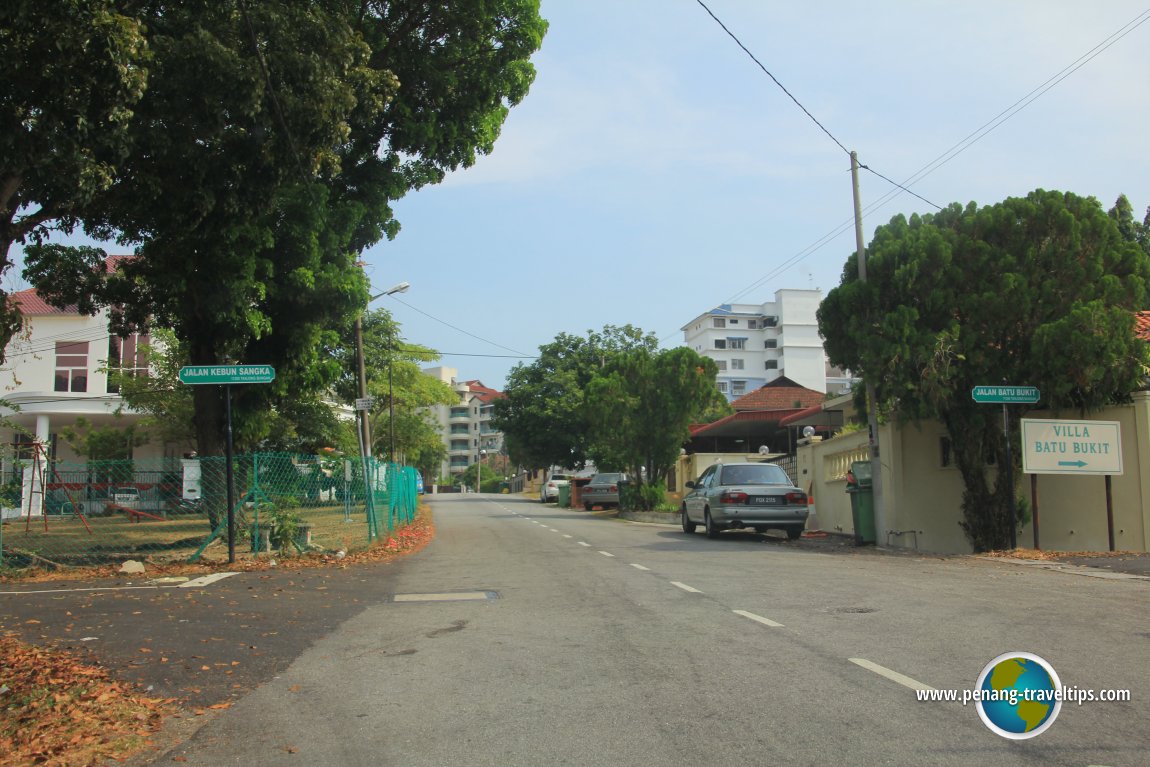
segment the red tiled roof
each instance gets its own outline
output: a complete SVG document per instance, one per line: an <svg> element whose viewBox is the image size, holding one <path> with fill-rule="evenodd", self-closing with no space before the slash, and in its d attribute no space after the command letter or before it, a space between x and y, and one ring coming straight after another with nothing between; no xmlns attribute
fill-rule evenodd
<svg viewBox="0 0 1150 767"><path fill-rule="evenodd" d="M24 316L79 315L74 304L63 309L59 309L47 303L35 288L12 293L10 297ZM110 255L105 258L104 263L106 274L116 271L123 262L135 256L129 255Z"/></svg>
<svg viewBox="0 0 1150 767"><path fill-rule="evenodd" d="M74 305L62 310L49 305L35 289L28 289L11 294L10 298L23 316L74 315L79 315Z"/></svg>
<svg viewBox="0 0 1150 767"><path fill-rule="evenodd" d="M826 394L802 386L784 376L774 380L766 385L735 400L731 404L736 411L765 410L771 411L784 410L799 410L821 404L826 398Z"/></svg>
<svg viewBox="0 0 1150 767"><path fill-rule="evenodd" d="M731 424L739 424L759 422L768 423L779 423L785 418L801 411L797 409L779 409L781 410L758 411L740 411L709 424L696 424L689 427L691 437L702 436L720 436L730 434L745 434L745 427L733 428Z"/></svg>
<svg viewBox="0 0 1150 767"><path fill-rule="evenodd" d="M504 393L485 386L477 380L463 382L468 388L469 394L478 398L485 404L490 404L494 401L505 397Z"/></svg>
<svg viewBox="0 0 1150 767"><path fill-rule="evenodd" d="M1150 311L1135 312L1135 336L1145 341L1150 343Z"/></svg>

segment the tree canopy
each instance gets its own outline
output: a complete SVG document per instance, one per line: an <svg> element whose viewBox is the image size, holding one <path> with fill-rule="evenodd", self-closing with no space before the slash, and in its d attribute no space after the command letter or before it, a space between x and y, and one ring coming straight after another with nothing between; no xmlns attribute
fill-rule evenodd
<svg viewBox="0 0 1150 767"><path fill-rule="evenodd" d="M495 402L494 426L504 432L511 461L534 468L554 466L577 468L592 460L598 469L629 471L635 484L660 485L689 436L689 425L704 413L727 405L715 386L716 363L685 347L659 351L656 337L629 325L624 327L606 326L602 332L589 331L585 339L562 332L553 343L541 347L539 359L528 365L518 365L509 376L504 399ZM635 502L657 504L657 493L636 494Z"/></svg>
<svg viewBox="0 0 1150 767"><path fill-rule="evenodd" d="M497 0L480 4L450 4L413 0L383 3L277 1L257 4L201 1L177 4L144 2L136 6L148 49L147 86L135 106L113 180L75 214L90 234L136 246L137 256L106 277L98 253L76 249L29 247L27 274L35 286L57 305L90 300L110 308L118 331L146 325L173 329L193 365L240 361L274 365L275 384L246 391L237 408L263 408L287 398L318 395L340 376L335 362L319 353L336 345L335 335L366 302L368 287L356 258L365 248L399 231L390 206L395 200L490 151L509 108L525 96L535 71L529 61L546 29L535 0ZM194 395L197 443L202 454L218 453L222 444L222 399L215 387L197 387Z"/></svg>
<svg viewBox="0 0 1150 767"><path fill-rule="evenodd" d="M1006 466L1006 447L999 409L974 403L970 393L976 385L1003 383L1038 386L1044 408L1092 409L1126 397L1139 386L1147 366L1147 346L1133 335L1133 311L1146 307L1150 258L1138 242L1129 211L1107 214L1096 200L1067 193L1040 190L987 207L953 205L934 215L899 217L878 228L867 250L867 283L859 282L855 258L847 260L841 284L828 294L817 315L830 362L849 368L874 385L880 414L904 420L939 419L947 428L964 485L963 528L976 551L1003 548L1009 540L1009 507L1015 488L1007 486L1005 475L987 465Z"/></svg>
<svg viewBox="0 0 1150 767"><path fill-rule="evenodd" d="M642 349L652 352L657 348L657 338L629 325L621 327L607 325L601 332L588 331L586 338L564 333L558 334L552 343L540 347L539 357L530 364L518 364L508 375L504 398L495 402L493 425L505 434L511 460L520 465L537 469L558 466L566 468L582 467L588 459L588 433L584 408L585 391L597 369L605 367L609 359L618 353Z"/></svg>
<svg viewBox="0 0 1150 767"><path fill-rule="evenodd" d="M0 80L0 275L11 266L9 252L13 244L39 240L53 227L70 231L89 203L112 186L119 165L129 148L133 110L146 88L149 53L142 19L117 9L121 4L108 0L56 3L49 7L36 0L8 0L0 5L0 52L6 76ZM21 318L6 294L0 291L0 362Z"/></svg>

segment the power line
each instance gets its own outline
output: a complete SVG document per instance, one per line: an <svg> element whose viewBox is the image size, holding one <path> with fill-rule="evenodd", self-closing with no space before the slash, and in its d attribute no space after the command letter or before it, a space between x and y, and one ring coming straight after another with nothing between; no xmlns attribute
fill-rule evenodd
<svg viewBox="0 0 1150 767"><path fill-rule="evenodd" d="M531 358L535 355L529 355L474 334L425 312L392 295L391 298L412 310L432 320L475 339L512 353L522 358ZM481 355L472 355L475 356L483 356Z"/></svg>
<svg viewBox="0 0 1150 767"><path fill-rule="evenodd" d="M938 209L938 205L914 193L908 187L918 182L953 159L1062 81L1150 19L1150 9L1147 9L1051 77L932 160L899 184L865 165L867 170L896 187L864 207L864 212L869 213L884 205L904 190ZM788 269L807 256L812 254L853 227L853 217L845 220L830 231L777 266L765 275L727 299L724 303L732 303ZM668 340L676 334L670 334L664 340Z"/></svg>
<svg viewBox="0 0 1150 767"><path fill-rule="evenodd" d="M711 10L702 0L695 0L726 33L777 86L834 142L849 156L849 151L800 101L788 90Z"/></svg>

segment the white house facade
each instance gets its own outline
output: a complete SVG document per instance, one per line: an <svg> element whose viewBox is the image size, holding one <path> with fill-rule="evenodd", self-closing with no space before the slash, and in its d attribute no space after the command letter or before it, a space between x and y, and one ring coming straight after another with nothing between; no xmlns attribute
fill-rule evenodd
<svg viewBox="0 0 1150 767"><path fill-rule="evenodd" d="M795 289L776 290L773 301L757 304L723 304L698 316L680 329L684 332L684 345L714 360L718 364L717 387L731 401L784 375L804 387L818 391L837 393L850 385L851 378L842 371L832 368L827 361L818 327L816 312L822 299L821 290Z"/></svg>

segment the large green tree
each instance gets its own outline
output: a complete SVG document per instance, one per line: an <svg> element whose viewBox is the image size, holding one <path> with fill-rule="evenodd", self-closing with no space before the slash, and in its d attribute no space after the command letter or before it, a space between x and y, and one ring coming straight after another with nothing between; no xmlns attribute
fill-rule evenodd
<svg viewBox="0 0 1150 767"><path fill-rule="evenodd" d="M106 279L92 254L46 250L28 252L33 283L60 304L91 296L112 307L117 328L127 329L145 323L174 329L193 365L237 361L273 364L278 372L274 385L246 388L236 407L241 413L328 388L340 374L318 351L336 345L332 337L365 302L368 288L356 260L363 249L398 230L390 202L491 150L509 108L525 96L534 74L528 57L538 48L547 25L538 17L538 0L451 4L413 0L378 2L280 0L256 4L201 1L175 4L141 3L152 57L147 92L136 107L129 152L114 183L84 219L90 233L137 245L138 256ZM195 388L196 441L202 454L218 454L222 445L223 399L213 386Z"/></svg>
<svg viewBox="0 0 1150 767"><path fill-rule="evenodd" d="M689 425L698 422L703 415L727 402L716 386L717 364L686 347L654 352L641 348L616 355L602 368L597 370L585 392L584 407L589 443L588 454L598 467L625 470L638 482L645 480L652 484L664 482L689 437Z"/></svg>
<svg viewBox="0 0 1150 767"><path fill-rule="evenodd" d="M119 8L126 4L107 0L73 0L48 4L35 0L7 0L0 4L0 56L5 76L0 79L0 276L11 266L9 251L14 243L37 242L53 228L70 231L91 202L110 187L130 146L130 130L134 107L143 94L147 78L148 51L141 19ZM21 319L6 294L0 291L0 360Z"/></svg>
<svg viewBox="0 0 1150 767"><path fill-rule="evenodd" d="M584 404L586 388L598 370L605 367L614 356L623 352L645 350L652 354L657 347L657 337L629 325L621 327L607 325L601 332L589 331L585 338L561 332L552 343L540 347L539 357L529 364L519 364L509 373L504 398L495 402L493 425L504 433L511 461L518 465L537 469L555 466L570 468L583 466L588 458L588 432Z"/></svg>
<svg viewBox="0 0 1150 767"><path fill-rule="evenodd" d="M387 455L421 468L434 467L430 475L434 477L446 452L437 425L432 422L428 409L436 405L452 405L459 399L450 385L422 373L421 366L439 360L439 355L429 348L406 341L400 334L400 326L387 310L373 310L363 316L363 343L368 392L375 402L368 414L371 423L372 455ZM356 398L358 383L355 376L355 347L353 330L350 326L344 331L341 348L331 350L331 357L339 361L342 373L334 390L341 401L350 402ZM395 450L392 456L391 443L394 435Z"/></svg>
<svg viewBox="0 0 1150 767"><path fill-rule="evenodd" d="M867 251L867 283L860 282L854 257L847 260L841 284L830 292L817 313L829 359L874 383L880 414L902 420L938 419L946 426L964 485L962 526L976 551L1004 548L1010 539L1009 507L1016 489L1006 482L1006 445L999 408L974 403L970 393L974 386L1001 383L1036 385L1042 393L1041 408L1089 410L1128 396L1139 384L1148 363L1146 345L1134 337L1132 312L1146 306L1150 259L1134 238L1135 227L1120 231L1121 213L1109 217L1096 200L1067 193L1040 190L985 207L953 205L934 215L895 218L877 229ZM1014 430L1012 456L1018 469L1018 433ZM1020 417L1028 408L1015 406Z"/></svg>

